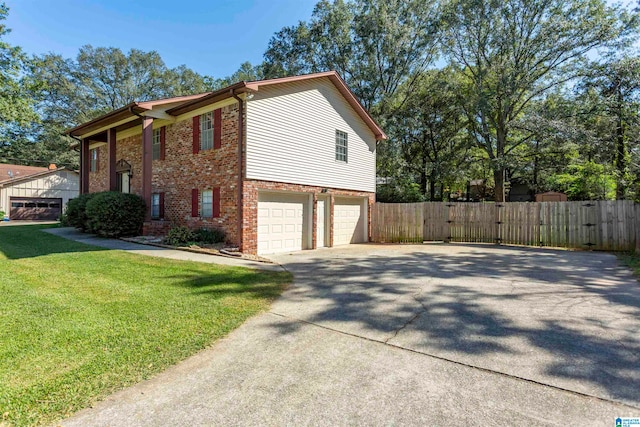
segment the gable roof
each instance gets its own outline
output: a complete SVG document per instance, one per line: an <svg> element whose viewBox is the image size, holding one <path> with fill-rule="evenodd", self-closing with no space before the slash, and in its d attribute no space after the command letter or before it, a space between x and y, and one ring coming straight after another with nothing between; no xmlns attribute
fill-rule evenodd
<svg viewBox="0 0 640 427"><path fill-rule="evenodd" d="M3 183L5 181L13 180L24 177L33 175L42 172L50 170L46 167L40 167L26 166L10 164L0 164L0 183Z"/></svg>
<svg viewBox="0 0 640 427"><path fill-rule="evenodd" d="M3 166L10 166L20 168L40 169L39 171L33 172L29 174L24 173L26 174L15 176L12 178L0 180L0 188L10 186L22 182L27 181L45 176L56 173L62 171L66 171L72 173L79 174L72 170L68 170L64 167L61 167L53 169L36 167L32 167L15 165L6 165L2 164L4 165L0 165L0 172Z"/></svg>
<svg viewBox="0 0 640 427"><path fill-rule="evenodd" d="M322 78L328 78L354 110L374 134L377 140L384 140L388 137L359 101L336 71L328 71L319 73L248 82L242 81L218 90L209 93L150 101L142 102L134 102L130 104L68 130L66 133L71 136L77 137L128 118L134 118L139 115L143 115L155 107L170 107L163 112L171 116L177 116L234 96L240 93L253 92L259 91L261 87ZM178 104L173 107L169 104Z"/></svg>

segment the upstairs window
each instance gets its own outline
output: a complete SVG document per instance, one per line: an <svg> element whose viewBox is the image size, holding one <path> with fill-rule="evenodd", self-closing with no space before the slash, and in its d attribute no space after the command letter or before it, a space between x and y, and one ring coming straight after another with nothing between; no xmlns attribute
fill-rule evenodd
<svg viewBox="0 0 640 427"><path fill-rule="evenodd" d="M152 159L155 160L159 160L161 157L161 129L159 128L153 130L152 145Z"/></svg>
<svg viewBox="0 0 640 427"><path fill-rule="evenodd" d="M347 162L348 160L348 134L342 131L336 130L336 148L335 155L336 161Z"/></svg>
<svg viewBox="0 0 640 427"><path fill-rule="evenodd" d="M214 144L214 116L213 112L208 112L200 116L200 150L208 150L213 148Z"/></svg>
<svg viewBox="0 0 640 427"><path fill-rule="evenodd" d="M93 172L97 172L98 170L98 149L96 148L90 150L90 171Z"/></svg>

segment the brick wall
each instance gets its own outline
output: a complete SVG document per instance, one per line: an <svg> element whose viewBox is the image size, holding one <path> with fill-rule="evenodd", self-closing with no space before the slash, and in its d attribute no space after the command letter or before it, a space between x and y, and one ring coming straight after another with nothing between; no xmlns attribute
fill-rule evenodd
<svg viewBox="0 0 640 427"><path fill-rule="evenodd" d="M98 152L98 170L95 172L89 172L89 192L100 192L109 190L108 173L108 148L105 144L97 148Z"/></svg>
<svg viewBox="0 0 640 427"><path fill-rule="evenodd" d="M368 198L368 211L367 216L368 220L367 229L369 238L371 235L370 229L371 219L371 208L375 201L375 193L363 192L329 188L326 193L323 193L323 187L307 186L303 185L251 180L245 180L243 183L243 222L242 226L243 234L243 239L242 252L254 254L257 253L257 237L258 194L259 190L286 191L302 193L311 193L313 196L312 248L316 248L317 240L316 232L317 210L317 204L318 196L328 196L328 202L330 206L330 224L334 224L333 215L334 197L351 196L364 197ZM333 228L329 229L329 240L325 242L327 246L333 246Z"/></svg>
<svg viewBox="0 0 640 427"><path fill-rule="evenodd" d="M237 180L238 176L237 147L238 103L222 108L222 121L221 148L201 151L197 154L193 154L193 121L189 119L166 126L165 160L152 160L152 193L165 192L165 217L163 221L155 221L145 224L145 232L149 234L163 234L172 226L185 225L192 228L217 226L224 229L227 234L228 242L235 245L239 244L237 233ZM142 135L138 135L118 140L116 144L116 161L123 159L132 165L131 193L142 195ZM192 217L191 197L193 188L200 192L220 187L220 217L214 218ZM99 173L90 173L90 192L103 191L108 190L108 148L103 146L99 155L100 165Z"/></svg>

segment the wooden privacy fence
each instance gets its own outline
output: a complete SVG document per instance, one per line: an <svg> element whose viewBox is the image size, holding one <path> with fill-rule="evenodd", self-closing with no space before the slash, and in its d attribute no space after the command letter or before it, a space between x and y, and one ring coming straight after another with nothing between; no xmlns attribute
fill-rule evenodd
<svg viewBox="0 0 640 427"><path fill-rule="evenodd" d="M626 201L615 201L551 202L463 203L432 202L391 204L377 203L372 207L372 241L381 243L390 242L404 243L430 241L475 242L620 251L635 250L640 226L635 218L640 218L640 205Z"/></svg>

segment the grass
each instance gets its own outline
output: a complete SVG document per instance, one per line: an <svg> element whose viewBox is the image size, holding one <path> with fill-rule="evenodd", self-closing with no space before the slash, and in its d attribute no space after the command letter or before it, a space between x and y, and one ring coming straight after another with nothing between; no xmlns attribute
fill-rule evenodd
<svg viewBox="0 0 640 427"><path fill-rule="evenodd" d="M43 226L0 226L0 391L0 426L27 426L49 423L69 415L116 390L145 379L207 346L244 322L248 317L265 310L291 279L288 273L259 271L241 268L162 259L106 250L63 239L40 231Z"/></svg>
<svg viewBox="0 0 640 427"><path fill-rule="evenodd" d="M633 271L635 276L640 278L640 254L633 252L625 252L623 253L616 253L619 259L622 263Z"/></svg>

